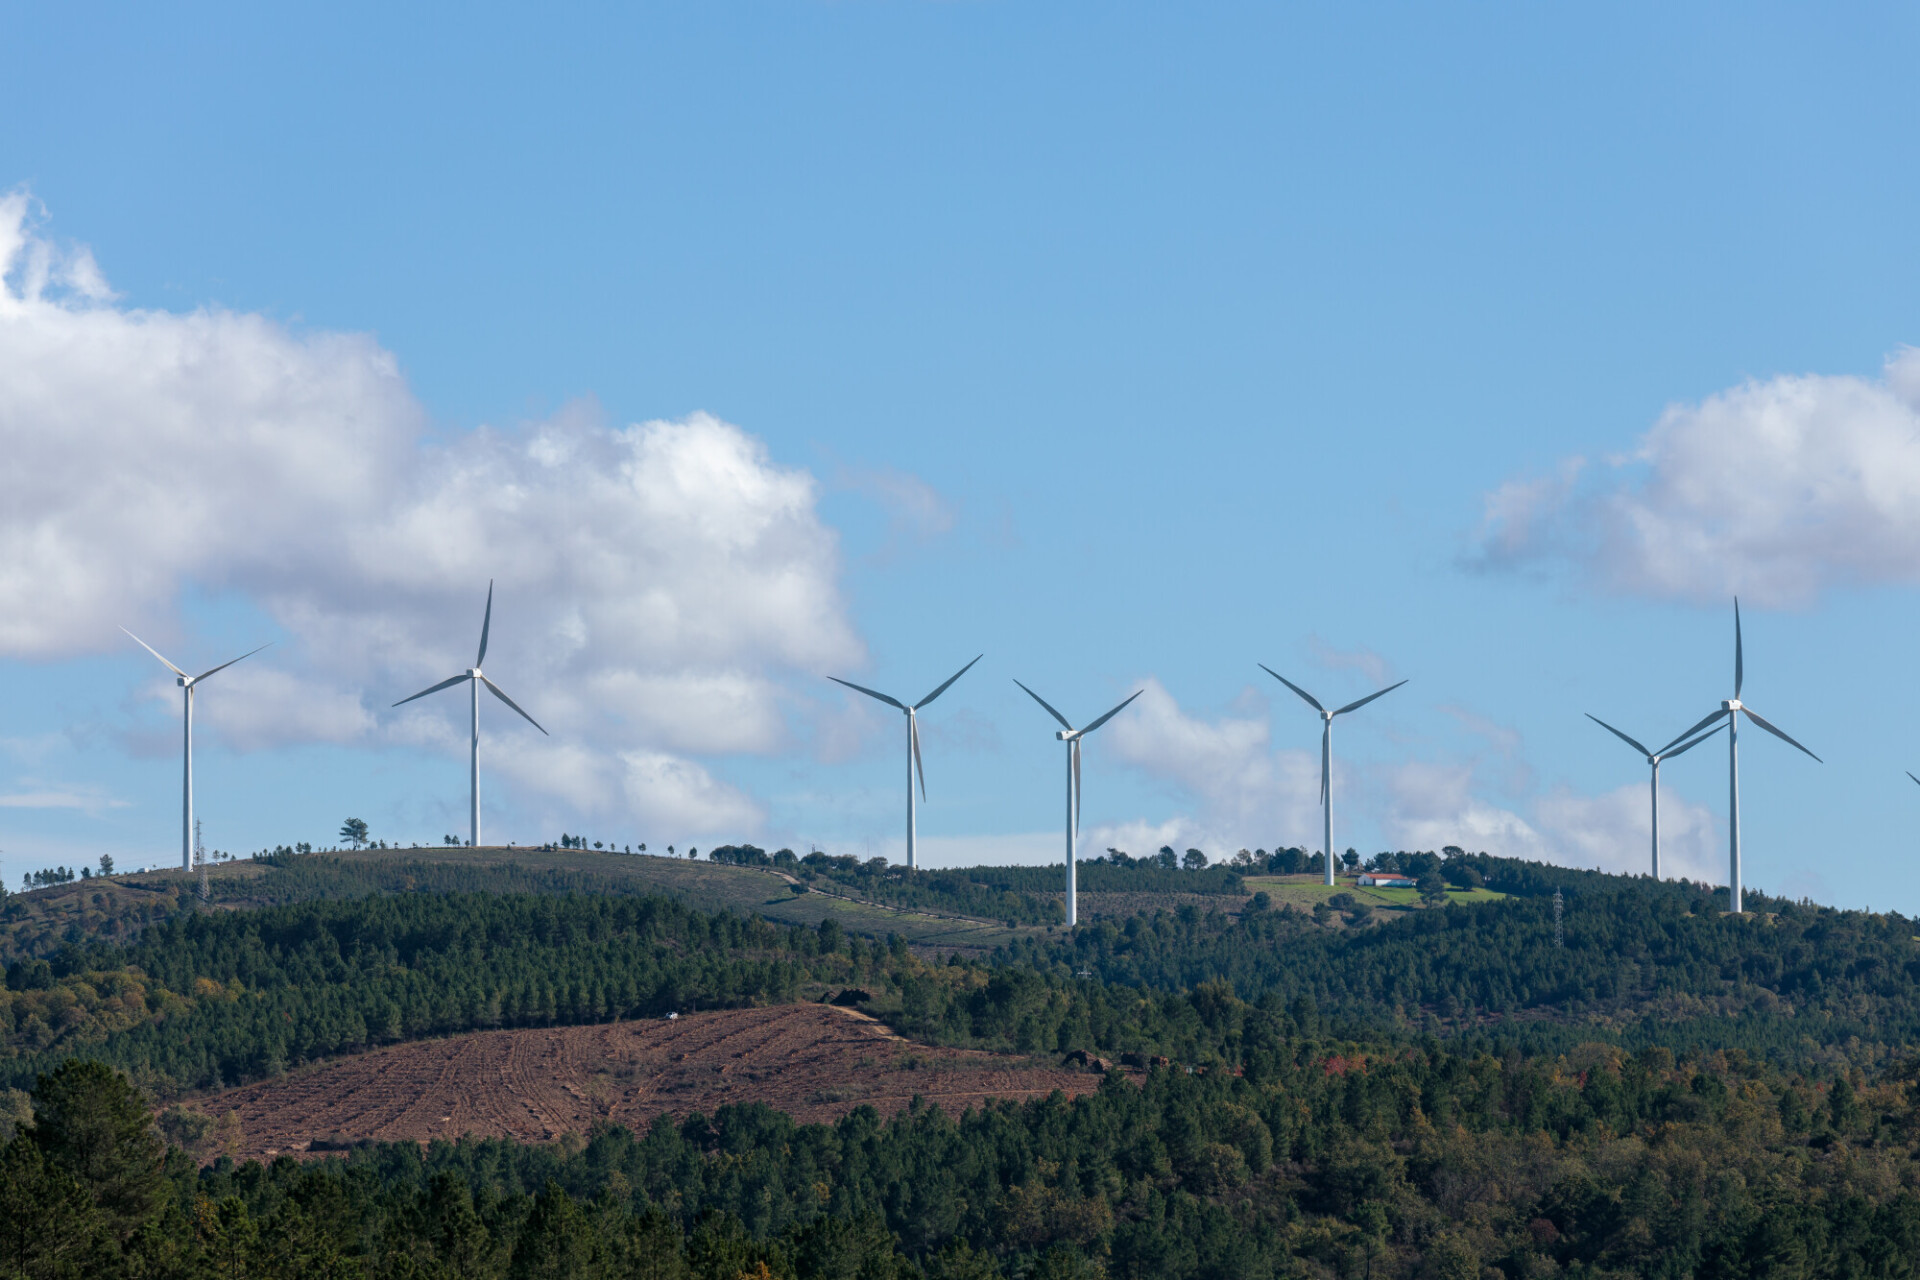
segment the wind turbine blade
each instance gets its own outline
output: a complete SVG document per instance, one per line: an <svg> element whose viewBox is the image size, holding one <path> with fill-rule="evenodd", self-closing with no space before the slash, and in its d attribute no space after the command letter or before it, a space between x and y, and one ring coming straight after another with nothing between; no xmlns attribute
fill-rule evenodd
<svg viewBox="0 0 1920 1280"><path fill-rule="evenodd" d="M1824 763L1820 758L1781 730L1767 721L1748 707L1743 707L1745 714L1758 726L1807 754L1818 762Z"/></svg>
<svg viewBox="0 0 1920 1280"><path fill-rule="evenodd" d="M1306 691L1267 667L1263 664L1257 664L1265 671L1293 691L1318 712L1324 715L1326 710L1319 701Z"/></svg>
<svg viewBox="0 0 1920 1280"><path fill-rule="evenodd" d="M463 673L443 681L391 705L396 707L436 692L452 687L469 679L468 675Z"/></svg>
<svg viewBox="0 0 1920 1280"><path fill-rule="evenodd" d="M1082 766L1081 738L1076 737L1069 742L1072 760L1074 795L1074 819L1076 831L1081 826Z"/></svg>
<svg viewBox="0 0 1920 1280"><path fill-rule="evenodd" d="M275 642L268 642L268 644L260 646L249 652L200 674L192 678L191 683L197 683L220 671L225 669L270 646Z"/></svg>
<svg viewBox="0 0 1920 1280"><path fill-rule="evenodd" d="M488 644L490 628L491 600L494 583L490 579L485 612L483 619L483 629L476 660L476 667L483 666Z"/></svg>
<svg viewBox="0 0 1920 1280"><path fill-rule="evenodd" d="M1406 679L1395 684L1342 707L1332 713L1335 717L1358 709L1370 702L1387 694L1407 683Z"/></svg>
<svg viewBox="0 0 1920 1280"><path fill-rule="evenodd" d="M829 675L829 679L904 711L909 709L897 700L889 696L871 689Z"/></svg>
<svg viewBox="0 0 1920 1280"><path fill-rule="evenodd" d="M1655 754L1638 741L1589 713L1585 713L1587 717L1609 731L1645 756L1650 758Z"/></svg>
<svg viewBox="0 0 1920 1280"><path fill-rule="evenodd" d="M171 670L184 679L188 674L178 667L125 628L121 627L124 633L128 635Z"/></svg>
<svg viewBox="0 0 1920 1280"><path fill-rule="evenodd" d="M1736 629L1735 681L1734 699L1739 700L1743 681L1743 650L1738 600L1737 595L1734 602Z"/></svg>
<svg viewBox="0 0 1920 1280"><path fill-rule="evenodd" d="M1015 678L1014 682L1026 692L1040 705L1067 731L1072 732L1074 727L1059 712L1036 693Z"/></svg>
<svg viewBox="0 0 1920 1280"><path fill-rule="evenodd" d="M1121 703L1096 719L1081 730L1077 737L1083 738L1101 726L1116 715L1145 691L1141 690L1136 692Z"/></svg>
<svg viewBox="0 0 1920 1280"><path fill-rule="evenodd" d="M915 710L925 707L942 694L985 655L977 656L946 681L914 705Z"/></svg>
<svg viewBox="0 0 1920 1280"><path fill-rule="evenodd" d="M479 677L484 685L501 701L519 714L545 735L549 736L544 728L506 695L498 686L488 678L483 675Z"/></svg>
<svg viewBox="0 0 1920 1280"><path fill-rule="evenodd" d="M1907 771L1907 775L1911 779L1916 782L1916 785L1920 785L1920 777L1916 777L1911 771Z"/></svg>
<svg viewBox="0 0 1920 1280"><path fill-rule="evenodd" d="M1663 761L1672 759L1701 743L1716 735L1726 725L1722 723L1711 730L1692 739L1680 746L1662 754L1659 759Z"/></svg>
<svg viewBox="0 0 1920 1280"><path fill-rule="evenodd" d="M921 752L917 723L917 718L910 718L910 738L915 768L917 772L923 803L927 797L924 776L924 769Z"/></svg>
<svg viewBox="0 0 1920 1280"><path fill-rule="evenodd" d="M1656 754L1665 756L1667 749L1689 738L1728 714L1727 710L1723 708L1713 712L1690 728L1677 736Z"/></svg>

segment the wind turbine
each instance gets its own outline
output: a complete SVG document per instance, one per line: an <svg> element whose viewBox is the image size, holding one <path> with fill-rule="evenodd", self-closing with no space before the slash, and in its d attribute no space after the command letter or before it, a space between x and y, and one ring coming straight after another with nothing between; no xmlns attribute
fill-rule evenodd
<svg viewBox="0 0 1920 1280"><path fill-rule="evenodd" d="M195 687L210 676L269 646L272 642L192 677L122 626L123 631L177 675L177 685L183 690L183 798L182 843L183 871L192 871L193 835L192 713Z"/></svg>
<svg viewBox="0 0 1920 1280"><path fill-rule="evenodd" d="M1660 763L1676 757L1717 733L1722 726L1717 726L1708 732L1693 738L1673 749L1655 753L1633 738L1587 712L1589 718L1641 753L1651 768L1651 784L1652 874L1657 880L1660 876L1658 780Z"/></svg>
<svg viewBox="0 0 1920 1280"><path fill-rule="evenodd" d="M478 765L479 725L479 691L482 684L497 698L546 735L547 731L535 721L492 681L483 674L482 668L488 645L493 584L490 579L482 632L475 667L392 704L396 707L466 681L471 684L470 803L471 846L479 848L481 831Z"/></svg>
<svg viewBox="0 0 1920 1280"><path fill-rule="evenodd" d="M1262 669L1293 691L1316 711L1323 720L1322 762L1320 796L1323 809L1323 829L1325 845L1325 885L1335 885L1335 857L1332 834L1330 780L1331 760L1331 726L1336 717L1356 710L1406 684L1404 680L1330 712L1312 695L1262 664Z"/></svg>
<svg viewBox="0 0 1920 1280"><path fill-rule="evenodd" d="M1675 742L1688 738L1724 717L1729 731L1729 824L1730 860L1729 911L1737 914L1742 912L1742 884L1739 833L1739 794L1737 740L1738 717L1743 712L1754 724L1821 762L1819 757L1746 706L1740 699L1743 682L1743 650L1737 597L1734 603L1736 631L1734 693L1731 699L1723 701L1720 708L1681 735ZM1668 748L1663 748L1661 754L1668 754Z"/></svg>
<svg viewBox="0 0 1920 1280"><path fill-rule="evenodd" d="M1068 744L1067 768L1066 843L1066 925L1071 928L1077 924L1076 880L1076 854L1080 814L1081 776L1081 743L1085 736L1096 730L1126 707L1145 690L1138 691L1078 731L1053 707L1032 690L1016 679L1015 683L1026 692L1062 726L1055 738Z"/></svg>
<svg viewBox="0 0 1920 1280"><path fill-rule="evenodd" d="M908 706L885 694L835 677L829 679L903 711L907 720L907 825L906 860L909 871L917 868L917 827L914 788L915 774L919 776L921 800L926 800L924 774L917 728L917 713L942 694L984 656L978 656L916 703Z"/></svg>

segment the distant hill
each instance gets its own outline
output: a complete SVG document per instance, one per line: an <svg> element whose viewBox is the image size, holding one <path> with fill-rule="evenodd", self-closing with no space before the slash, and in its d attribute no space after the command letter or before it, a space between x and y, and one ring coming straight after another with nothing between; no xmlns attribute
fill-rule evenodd
<svg viewBox="0 0 1920 1280"><path fill-rule="evenodd" d="M729 911L812 927L831 917L851 932L883 937L897 932L914 945L979 954L1064 920L1060 869L1022 866L907 871L879 860L817 854L782 861L749 844L716 848L697 859L547 847L371 849L299 854L283 852L213 864L207 870L208 907L230 909L384 893L437 892L659 894L703 911ZM196 905L200 879L172 869L85 879L9 896L0 908L0 963L24 956L50 957L64 945L129 939L149 924ZM1090 861L1080 869L1083 914L1126 916L1139 908L1206 900L1238 909L1250 895L1239 872L1222 866L1198 872Z"/></svg>
<svg viewBox="0 0 1920 1280"><path fill-rule="evenodd" d="M1223 981L1249 1003L1313 1009L1360 1036L1429 1034L1518 1043L1540 1052L1595 1040L1631 1047L1738 1049L1784 1061L1813 1061L1844 1051L1861 1064L1903 1054L1920 1044L1920 941L1913 922L1900 915L1841 910L1749 892L1744 916L1725 914L1723 889L1569 869L1481 855L1459 859L1505 899L1371 917L1375 927L1354 930L1337 911L1319 918L1290 904L1235 916L1194 910L1092 925L1065 939L1016 941L1006 956L1024 964L1089 972L1104 983L1178 991ZM1562 896L1561 945L1556 945L1554 892Z"/></svg>
<svg viewBox="0 0 1920 1280"><path fill-rule="evenodd" d="M219 867L204 906L178 873L86 882L14 898L6 905L7 989L0 997L0 1076L17 1089L67 1053L101 1054L162 1094L239 1082L382 1043L498 1027L581 1024L666 1012L685 1002L718 1007L815 999L840 983L871 987L875 1012L911 1035L952 1045L1240 1062L1248 1041L1219 1020L1224 999L1276 1035L1310 1034L1401 1044L1427 1037L1553 1053L1585 1043L1739 1050L1787 1065L1846 1059L1871 1068L1920 1044L1920 942L1906 919L1753 897L1758 912L1729 918L1704 888L1488 858L1460 859L1486 885L1441 907L1366 903L1345 892L1300 884L1300 902L1248 896L1238 874L1105 867L1110 883L1139 874L1142 892L1108 895L1155 905L1067 932L875 903L838 878L758 867L565 851L485 850L297 856ZM947 893L1034 893L1017 868L970 870ZM1551 892L1563 894L1562 945L1556 945ZM1190 891L1155 895L1156 875Z"/></svg>
<svg viewBox="0 0 1920 1280"><path fill-rule="evenodd" d="M161 1101L164 1131L204 1161L224 1152L346 1150L343 1159L243 1167L173 1157L163 1225L125 1246L224 1249L257 1274L309 1274L327 1256L369 1275L601 1274L939 1277L1481 1276L1907 1276L1919 1254L1920 947L1910 920L1751 896L1757 912L1729 918L1706 888L1485 858L1449 859L1457 896L1425 905L1286 879L1120 866L1103 892L1146 908L1067 932L1001 923L991 952L914 947L901 929L855 933L841 919L962 928L952 917L872 902L891 882L880 875L589 855L478 850L444 858L312 855L219 869L204 907L177 875L80 885L7 903L12 942L0 1039L0 1134L27 1112L77 1106L57 1074L111 1094L109 1063ZM25 1133L0 1152L6 1203L72 1205L72 1184L41 1173ZM810 1025L832 1042L846 1015L798 1003L853 1005L915 1044L862 1022L854 1042L757 1054L754 1028ZM978 868L930 894L1035 893L1016 875ZM466 1114L528 1143L453 1141ZM285 1240L314 1251L300 1267L274 1260ZM624 1272L565 1261L618 1255L635 1263ZM774 909L815 911L817 923L773 919ZM803 1126L774 1107L839 1120Z"/></svg>

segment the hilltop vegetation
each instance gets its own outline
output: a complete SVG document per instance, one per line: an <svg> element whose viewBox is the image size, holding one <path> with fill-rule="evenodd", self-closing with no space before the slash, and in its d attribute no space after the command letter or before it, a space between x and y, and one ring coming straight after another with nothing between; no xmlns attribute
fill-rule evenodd
<svg viewBox="0 0 1920 1280"><path fill-rule="evenodd" d="M820 1276L1272 1276L1585 1275L1909 1275L1920 1252L1920 945L1908 920L1751 896L1757 913L1730 918L1704 888L1461 855L1444 870L1474 900L1385 912L1324 892L1312 909L1247 895L1243 869L1095 864L1083 879L1170 876L1181 905L1066 931L1016 930L991 954L918 953L903 934L863 938L830 914L802 924L698 909L585 866L373 861L312 856L235 869L210 910L181 895L123 893L120 930L82 926L51 951L15 947L0 1030L4 1080L21 1092L78 1056L112 1065L163 1100L378 1044L489 1027L591 1023L689 1008L791 1002L857 989L864 1008L918 1041L1032 1053L1089 1052L1133 1065L1141 1086L1113 1074L1094 1096L949 1116L919 1106L890 1122L864 1110L833 1127L805 1126L756 1105L550 1146L369 1147L308 1167L168 1164L143 1236L76 1215L101 1255L166 1247L182 1276L222 1258L232 1274ZM35 1139L16 1138L0 1161L8 1203L80 1204ZM825 890L781 899L828 901L835 885L870 901L891 883L878 867L833 863L787 874ZM1047 869L973 871L928 894L1043 894ZM701 874L772 876L772 870L706 863ZM1565 908L1556 946L1553 892Z"/></svg>
<svg viewBox="0 0 1920 1280"><path fill-rule="evenodd" d="M154 921L127 943L106 934L10 963L0 1035L0 1072L15 1087L81 1046L163 1094L259 1078L317 1058L401 1039L495 1027L594 1022L705 1007L814 998L836 983L869 986L874 1010L908 1034L953 1045L1061 1052L1077 1049L1243 1067L1246 1048L1236 1037L1209 1034L1194 1009L1227 995L1266 1017L1317 1018L1351 1036L1398 1043L1420 1035L1478 1038L1552 1052L1589 1040L1626 1047L1735 1048L1791 1065L1845 1060L1870 1067L1920 1039L1920 946L1904 919L1763 900L1771 914L1725 917L1712 895L1693 887L1483 860L1480 873L1511 898L1407 912L1359 930L1290 907L1161 911L1054 935L1029 933L981 960L926 963L898 932L869 943L828 916L812 927L709 913L554 870L344 863L313 857L255 878L249 893L309 898L254 910L186 911L178 899L155 898ZM467 882L477 874L543 887L541 893L364 892L397 876L418 891ZM1565 946L1556 946L1547 885L1566 890Z"/></svg>
<svg viewBox="0 0 1920 1280"><path fill-rule="evenodd" d="M577 848L364 850L305 854L287 846L207 868L205 905L217 908L257 907L331 898L415 892L661 895L703 911L733 911L811 927L832 918L852 932L902 936L915 945L962 949L974 955L1063 920L1060 871L1033 867L984 867L916 872L878 860L814 852L801 856L743 845L711 848L702 860L630 855ZM124 942L154 922L198 906L201 881L170 870L133 875L48 879L37 892L0 896L0 963L27 956L49 958L62 947L103 939ZM1240 870L1223 866L1191 873L1150 860L1125 864L1091 861L1081 869L1082 893L1145 901L1148 895L1246 897ZM816 892L795 893L794 883Z"/></svg>
<svg viewBox="0 0 1920 1280"><path fill-rule="evenodd" d="M11 966L4 1081L17 1088L76 1050L129 1070L142 1085L166 1094L276 1074L303 1061L404 1039L499 1026L547 1025L660 1014L685 1007L791 1002L808 986L870 969L873 950L830 924L817 931L692 911L666 899L629 896L420 894L317 901L243 912L186 912L151 927L132 945L77 948Z"/></svg>
<svg viewBox="0 0 1920 1280"><path fill-rule="evenodd" d="M1867 1065L1920 1043L1920 946L1912 923L1901 916L1842 911L1750 895L1747 916L1725 915L1721 895L1694 886L1480 859L1486 882L1514 895L1504 900L1403 914L1365 931L1327 927L1292 909L1231 915L1185 908L1172 915L1093 924L1053 943L1021 941L1008 948L1009 959L1038 969L1088 971L1106 984L1150 990L1189 990L1220 981L1248 1001L1289 1005L1305 1000L1359 1034L1397 1037L1413 1034L1475 1035L1552 1051L1586 1040L1675 1048L1735 1048L1784 1061L1809 1061L1838 1054ZM1564 946L1556 946L1551 891L1564 892Z"/></svg>

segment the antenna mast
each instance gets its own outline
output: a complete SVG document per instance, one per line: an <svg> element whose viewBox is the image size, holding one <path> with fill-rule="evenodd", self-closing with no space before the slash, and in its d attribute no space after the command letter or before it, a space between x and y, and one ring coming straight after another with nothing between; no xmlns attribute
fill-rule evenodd
<svg viewBox="0 0 1920 1280"><path fill-rule="evenodd" d="M200 880L199 893L201 901L205 903L210 901L210 893L205 849L201 836L201 820L196 818L194 824L194 861L200 872Z"/></svg>
<svg viewBox="0 0 1920 1280"><path fill-rule="evenodd" d="M1554 898L1554 945L1558 948L1564 948L1563 915L1563 896L1560 888L1556 887Z"/></svg>

